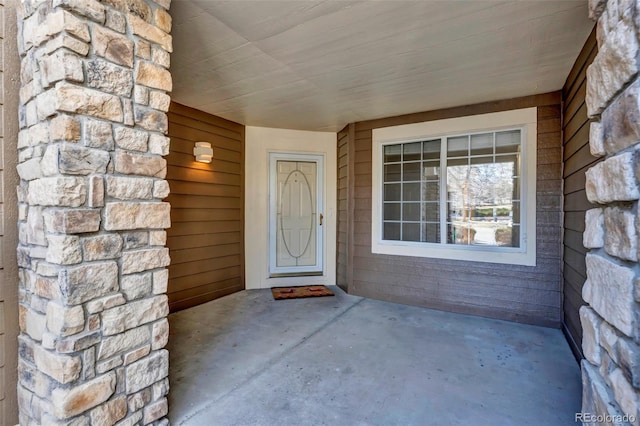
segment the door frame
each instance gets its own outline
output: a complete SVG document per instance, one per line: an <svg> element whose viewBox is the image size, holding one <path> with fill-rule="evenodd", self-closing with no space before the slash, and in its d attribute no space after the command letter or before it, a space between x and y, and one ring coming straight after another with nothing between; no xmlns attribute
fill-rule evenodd
<svg viewBox="0 0 640 426"><path fill-rule="evenodd" d="M324 251L326 238L324 228L317 216L315 221L316 231L316 265L301 267L276 267L277 221L277 201L278 195L276 161L316 162L317 166L316 181L316 211L318 215L324 214L324 195L325 191L324 168L325 155L321 153L277 152L270 151L268 168L269 184L268 198L269 202L268 223L268 272L270 278L295 276L324 275L325 271Z"/></svg>

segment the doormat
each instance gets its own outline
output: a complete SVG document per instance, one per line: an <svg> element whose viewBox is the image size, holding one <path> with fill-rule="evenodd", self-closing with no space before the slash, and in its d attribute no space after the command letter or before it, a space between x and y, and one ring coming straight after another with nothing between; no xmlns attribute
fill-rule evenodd
<svg viewBox="0 0 640 426"><path fill-rule="evenodd" d="M302 298L313 297L334 296L333 292L323 285L309 285L311 286L289 287L277 287L271 288L272 293L275 300Z"/></svg>

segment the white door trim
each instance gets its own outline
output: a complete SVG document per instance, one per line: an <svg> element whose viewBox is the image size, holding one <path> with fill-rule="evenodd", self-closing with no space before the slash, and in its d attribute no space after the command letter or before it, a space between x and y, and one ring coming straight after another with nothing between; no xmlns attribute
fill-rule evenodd
<svg viewBox="0 0 640 426"><path fill-rule="evenodd" d="M324 194L325 190L324 171L324 154L269 152L269 166L268 170L269 176L269 222L268 227L269 231L268 242L269 264L269 277L305 275L324 275L324 254L325 228L319 219L320 215L324 213ZM276 165L278 160L285 161L316 162L317 166L316 187L316 210L318 214L315 221L316 231L316 264L311 266L293 267L280 267L276 266L277 216L277 173Z"/></svg>

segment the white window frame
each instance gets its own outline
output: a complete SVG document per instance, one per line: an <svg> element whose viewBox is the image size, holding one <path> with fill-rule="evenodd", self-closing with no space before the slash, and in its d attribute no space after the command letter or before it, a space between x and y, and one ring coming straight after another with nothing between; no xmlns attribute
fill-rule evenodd
<svg viewBox="0 0 640 426"><path fill-rule="evenodd" d="M536 266L536 169L537 147L537 107L418 123L374 129L372 135L372 252L380 254L447 259L532 266ZM403 143L441 138L452 135L504 130L505 129L522 128L521 173L521 247L515 248L447 244L446 241L439 243L382 240L383 217L383 146L390 143Z"/></svg>

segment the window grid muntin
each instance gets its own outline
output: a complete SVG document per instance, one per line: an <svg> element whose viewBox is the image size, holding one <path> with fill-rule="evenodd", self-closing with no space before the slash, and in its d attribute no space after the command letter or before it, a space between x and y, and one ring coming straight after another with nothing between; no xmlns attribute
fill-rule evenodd
<svg viewBox="0 0 640 426"><path fill-rule="evenodd" d="M428 205L438 205L438 220L441 214L439 210L441 186L439 176L441 172L441 159L435 159L431 156L425 157L425 151L429 143L438 142L442 147L442 138L430 138L423 140L409 141L383 145L382 153L383 171L383 185L382 234L384 240L388 240L385 230L385 224L399 224L399 239L390 241L426 242L427 236L427 225L441 226L440 221L426 221ZM419 224L418 239L404 240L405 228L404 224L413 225ZM387 219L385 207L391 204L400 204L399 220ZM405 207L419 205L419 220L405 220ZM401 184L399 200L388 200L386 186ZM400 165L399 181L386 181L388 166ZM424 195L428 184L437 183L438 199L425 199ZM406 165L413 166L418 165L418 179L404 180ZM417 199L406 199L406 190L405 185L414 185L419 184ZM394 151L400 146L400 161L388 161L387 147L395 147ZM425 176L424 164L429 164L438 168L438 176ZM419 155L414 152L407 158L407 147L411 146L415 147L419 144ZM441 238L438 234L436 241Z"/></svg>
<svg viewBox="0 0 640 426"><path fill-rule="evenodd" d="M383 143L381 157L383 165L383 173L382 177L383 185L389 183L385 181L385 166L395 164L404 165L404 145L420 142L422 143L421 159L407 161L411 163L422 162L421 175L424 171L424 162L430 162L435 163L439 161L432 157L425 159L425 144L440 141L440 155L437 178L428 180L421 177L421 204L435 203L439 204L438 222L421 220L420 243L439 246L444 245L461 248L479 248L503 251L520 251L525 245L522 233L522 226L526 224L525 211L525 205L523 181L525 158L525 151L524 142L526 135L524 127L510 127L502 129L444 135L440 137L423 138ZM497 164L496 159L511 156L516 156L516 162L514 166L519 172L511 175L512 188L517 188L518 198L511 198L513 212L517 204L519 212L518 222L512 221L512 232L518 230L518 246L499 246L461 245L448 242L448 228L453 223L447 220L449 202L448 197L447 178L448 160L455 159L467 159L467 166L471 168L471 159L476 158L492 158L493 162L484 164ZM385 219L384 212L385 198L383 193L382 201L383 205L381 221L382 227L382 240L392 241L415 242L414 240L403 240L402 222L411 223L417 223L413 221L403 221L402 207L406 201L402 198L405 190L401 189L401 213L399 221L389 221ZM493 154L471 154L471 140L474 135L492 134ZM448 139L465 136L467 140L467 155L448 157ZM510 151L497 152L497 135L518 132L519 138L516 145L505 145L515 147ZM437 201L426 201L422 198L423 188L426 182L439 182L439 197ZM384 231L385 222L400 223L400 240L387 240ZM385 149L390 146L400 146L400 161L390 162L385 162ZM426 238L424 229L428 224L440 229L439 241L435 242L422 241ZM417 183L417 181L411 181L407 183ZM399 181L394 183L405 184ZM403 177L402 171L399 177Z"/></svg>

